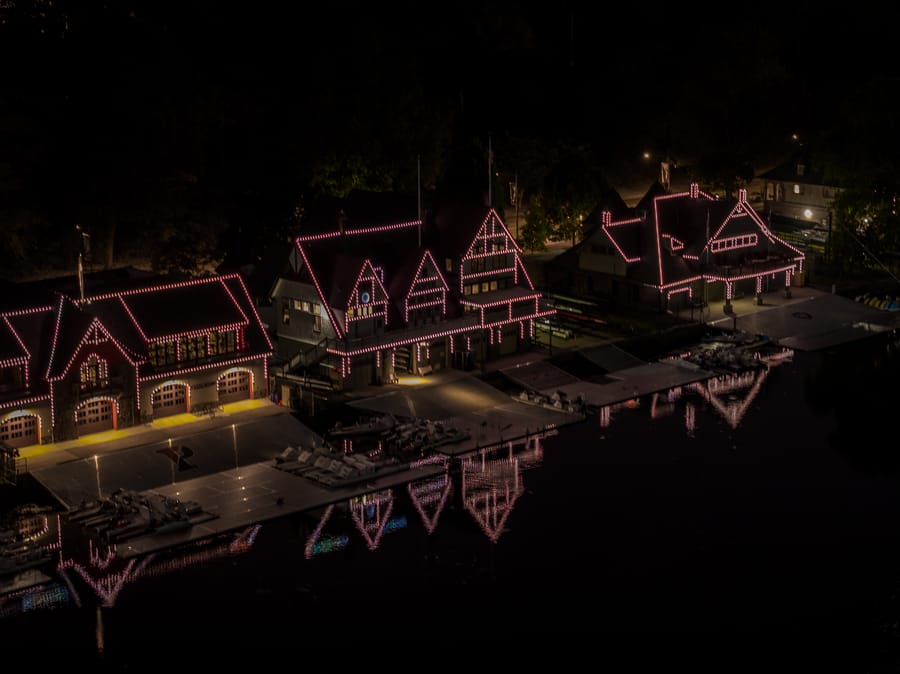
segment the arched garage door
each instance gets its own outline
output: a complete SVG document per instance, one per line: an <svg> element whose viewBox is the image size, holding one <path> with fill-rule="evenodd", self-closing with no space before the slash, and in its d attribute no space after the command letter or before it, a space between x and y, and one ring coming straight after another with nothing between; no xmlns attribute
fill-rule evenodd
<svg viewBox="0 0 900 674"><path fill-rule="evenodd" d="M154 419L187 412L188 397L187 396L187 388L185 384L177 383L168 383L154 390L152 397L152 406Z"/></svg>
<svg viewBox="0 0 900 674"><path fill-rule="evenodd" d="M251 377L250 372L243 370L233 370L221 376L218 381L218 395L220 404L224 404L249 399L251 396Z"/></svg>
<svg viewBox="0 0 900 674"><path fill-rule="evenodd" d="M106 399L94 399L82 403L76 410L76 420L78 436L109 430L115 428L115 407L113 401Z"/></svg>
<svg viewBox="0 0 900 674"><path fill-rule="evenodd" d="M39 421L37 416L32 414L27 414L6 419L0 423L0 440L13 447L22 447L30 445L39 444Z"/></svg>

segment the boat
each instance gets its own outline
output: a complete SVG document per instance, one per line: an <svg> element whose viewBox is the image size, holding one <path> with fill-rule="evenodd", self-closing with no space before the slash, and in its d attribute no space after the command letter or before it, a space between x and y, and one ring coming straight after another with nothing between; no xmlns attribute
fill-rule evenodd
<svg viewBox="0 0 900 674"><path fill-rule="evenodd" d="M422 450L426 453L437 448L445 445L458 443L471 438L471 434L454 426L450 426L439 421L434 423L430 433L423 439Z"/></svg>
<svg viewBox="0 0 900 674"><path fill-rule="evenodd" d="M199 502L192 500L183 500L152 492L139 492L119 489L108 497L84 502L71 512L69 519L110 543L115 543L146 534L169 533L186 529L202 521L206 521L215 517L205 511Z"/></svg>
<svg viewBox="0 0 900 674"><path fill-rule="evenodd" d="M328 431L328 436L333 437L349 437L379 434L387 432L394 428L398 423L396 417L392 414L384 414L364 420L357 421L357 423L345 426L339 421Z"/></svg>
<svg viewBox="0 0 900 674"><path fill-rule="evenodd" d="M518 395L512 397L517 401L526 404L533 405L560 412L575 414L585 414L587 409L587 405L584 399L580 394L574 398L570 398L565 392L558 391L551 395L546 394L535 391L526 390L521 391Z"/></svg>
<svg viewBox="0 0 900 674"><path fill-rule="evenodd" d="M49 562L53 557L43 544L38 546L30 545L13 545L3 547L0 551L0 575L14 574Z"/></svg>

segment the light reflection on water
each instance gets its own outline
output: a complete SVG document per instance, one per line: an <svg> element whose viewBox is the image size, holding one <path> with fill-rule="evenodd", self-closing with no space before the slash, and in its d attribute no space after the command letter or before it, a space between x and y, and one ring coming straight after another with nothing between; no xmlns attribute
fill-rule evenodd
<svg viewBox="0 0 900 674"><path fill-rule="evenodd" d="M96 606L103 605L103 661L135 662L133 647L183 632L206 644L326 633L365 614L389 622L392 634L429 635L490 621L491 632L518 632L668 633L789 636L793 643L839 631L844 637L826 648L860 650L880 659L897 655L881 627L900 617L893 595L900 579L900 493L895 458L888 445L874 443L897 406L897 354L876 341L821 353L800 353L776 366L675 388L602 410L584 422L527 445L507 445L450 462L442 474L265 524L240 554L198 554L190 564L161 566L165 572L124 570L97 554L107 567L68 576L82 603L5 620L3 626L49 629L87 656L97 656Z"/></svg>

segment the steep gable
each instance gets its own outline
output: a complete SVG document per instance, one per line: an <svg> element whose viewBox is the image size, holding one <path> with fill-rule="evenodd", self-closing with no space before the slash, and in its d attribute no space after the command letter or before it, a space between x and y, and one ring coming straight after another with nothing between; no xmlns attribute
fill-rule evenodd
<svg viewBox="0 0 900 674"><path fill-rule="evenodd" d="M441 314L446 315L447 294L449 291L449 287L435 260L430 251L425 250L419 259L413 274L412 280L408 282L403 302L404 323L409 323L409 311L434 306L441 307Z"/></svg>
<svg viewBox="0 0 900 674"><path fill-rule="evenodd" d="M347 322L359 318L367 318L371 316L381 316L387 319L388 306L390 298L382 282L371 261L366 258L361 267L346 301Z"/></svg>
<svg viewBox="0 0 900 674"><path fill-rule="evenodd" d="M30 354L25 344L20 337L7 317L3 316L0 325L0 367L5 367L19 364L23 364L30 359Z"/></svg>
<svg viewBox="0 0 900 674"><path fill-rule="evenodd" d="M91 316L80 310L74 302L61 295L56 306L52 337L46 370L43 374L44 379L50 381L58 378L65 369L66 365L79 346L93 320Z"/></svg>
<svg viewBox="0 0 900 674"><path fill-rule="evenodd" d="M110 344L132 365L137 367L138 362L119 341L115 339L109 331L98 318L94 317L89 325L79 340L75 348L67 351L61 349L55 361L55 366L48 373L48 379L52 381L65 378L69 373L73 365L80 360L84 352L103 344Z"/></svg>
<svg viewBox="0 0 900 674"><path fill-rule="evenodd" d="M311 283L316 289L338 336L343 337L346 331L340 316L335 316L335 310L342 311L352 306L360 305L361 296L353 294L362 276L377 277L383 297L390 297L387 287L393 288L394 278L409 262L410 251L417 251L421 232L421 222L417 220L376 226L355 228L347 226L334 231L305 234L297 237L296 246L301 262L297 279Z"/></svg>
<svg viewBox="0 0 900 674"><path fill-rule="evenodd" d="M709 252L714 256L727 254L732 251L743 249L754 249L759 254L767 254L789 257L796 256L803 257L803 252L775 235L767 226L751 206L746 203L746 190L742 189L736 202L706 242L701 253Z"/></svg>
<svg viewBox="0 0 900 674"><path fill-rule="evenodd" d="M479 255L486 255L513 250L520 254L522 250L518 245L514 238L493 208L489 208L483 218L480 225L475 231L463 256L467 258Z"/></svg>

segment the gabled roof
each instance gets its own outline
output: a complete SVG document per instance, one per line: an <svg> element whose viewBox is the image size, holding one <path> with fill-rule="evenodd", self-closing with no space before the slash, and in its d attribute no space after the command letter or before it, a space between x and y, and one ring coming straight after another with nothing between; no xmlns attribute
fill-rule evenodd
<svg viewBox="0 0 900 674"><path fill-rule="evenodd" d="M335 232L335 236L305 239L302 235L297 242L304 250L308 263L314 267L313 271L330 306L344 307L366 260L370 260L374 266L384 269L386 281L392 277L395 272L407 264L410 251L418 249L419 226L417 222L394 225L383 225L373 228L354 229L349 227L341 234Z"/></svg>
<svg viewBox="0 0 900 674"><path fill-rule="evenodd" d="M746 200L746 190L741 190L739 198L717 199L693 185L690 192L653 194L659 191L652 188L636 210L644 217L609 222L602 225L603 230L625 261L629 263L626 274L629 279L661 288L672 286L698 277L702 270L698 260L709 248L710 242L717 239L757 235L756 249L761 253L794 259L803 256L802 252L774 235Z"/></svg>
<svg viewBox="0 0 900 674"><path fill-rule="evenodd" d="M417 195L391 192L373 192L361 190L351 190L346 197L323 197L312 203L303 215L300 222L299 235L305 237L321 233L328 233L338 230L342 223L347 228L361 229L419 220Z"/></svg>
<svg viewBox="0 0 900 674"><path fill-rule="evenodd" d="M248 349L254 353L262 353L272 350L272 344L262 324L245 283L239 273L168 283L157 283L149 287L127 290L88 297L80 305L85 312L98 318L111 335L133 356L147 356L146 341L196 332L202 333L238 325L243 325Z"/></svg>
<svg viewBox="0 0 900 674"><path fill-rule="evenodd" d="M812 185L818 185L837 186L834 181L826 180L822 167L814 162L810 152L803 151L797 153L770 169L762 173L757 177L765 180Z"/></svg>
<svg viewBox="0 0 900 674"><path fill-rule="evenodd" d="M302 263L299 273L286 274L286 278L296 281L312 283L317 289L338 335L342 333L341 324L331 314L333 310L345 307L367 260L377 270L390 300L388 322L396 325L403 312L403 304L423 260L429 257L446 288L446 277L442 267L447 258L457 262L467 253L479 231L493 218L494 226L509 236L511 250L521 250L495 210L482 204L449 202L433 206L424 222L414 219L388 221L384 215L360 222L352 201L334 200L325 203L328 207L306 220L296 240ZM399 212L404 215L409 211L408 204L401 198ZM447 309L449 315L457 308L450 296ZM321 228L310 226L311 221L323 224ZM398 203L388 198L388 203Z"/></svg>
<svg viewBox="0 0 900 674"><path fill-rule="evenodd" d="M221 284L230 291L230 296L241 311L248 318L248 322L245 326L245 341L250 351L254 353L266 353L272 351L274 346L257 311L253 298L243 278L238 274L230 274L218 278Z"/></svg>
<svg viewBox="0 0 900 674"><path fill-rule="evenodd" d="M643 211L649 212L653 207L655 199L669 194L665 187L658 180L651 184L647 191L634 208L633 211L634 215L640 216Z"/></svg>
<svg viewBox="0 0 900 674"><path fill-rule="evenodd" d="M493 209L487 206L476 203L448 203L436 207L432 217L431 225L428 229L428 247L434 249L436 259L449 258L456 260L465 255L474 238L485 222Z"/></svg>
<svg viewBox="0 0 900 674"><path fill-rule="evenodd" d="M446 280L440 267L432 254L429 250L420 250L418 255L409 257L395 272L391 278L387 279L389 283L387 290L391 299L391 304L392 313L388 320L394 321L396 317L403 324L406 320L404 313L405 302L414 282L421 273L421 271L426 265L433 266L438 276L441 286L445 291L449 290Z"/></svg>
<svg viewBox="0 0 900 674"><path fill-rule="evenodd" d="M58 292L53 304L5 311L0 316L0 362L6 355L29 360L31 376L29 385L32 392L40 393L47 390L47 382L63 378L76 361L81 347L95 338L109 340L127 360L137 364L147 358L146 340L158 335L176 335L196 330L202 333L216 328L239 324L244 327L245 343L250 353L262 355L272 351L273 347L242 278L237 274L163 284L155 277L156 283L147 288L147 279L139 279L137 283L114 284L120 289L80 300ZM43 297L51 286L44 282L35 296Z"/></svg>
<svg viewBox="0 0 900 674"><path fill-rule="evenodd" d="M0 363L29 358L29 353L24 344L5 316L0 324Z"/></svg>
<svg viewBox="0 0 900 674"><path fill-rule="evenodd" d="M627 262L634 262L640 260L643 248L642 241L650 235L645 233L647 219L631 218L615 221L603 226L603 232L619 253Z"/></svg>
<svg viewBox="0 0 900 674"><path fill-rule="evenodd" d="M390 278L386 279L387 284L386 288L392 300L396 303L403 303L420 267L424 264L425 258L433 259L427 250L418 250L416 255L410 255L396 268Z"/></svg>
<svg viewBox="0 0 900 674"><path fill-rule="evenodd" d="M75 302L64 296L60 296L56 309L53 333L46 369L43 375L43 379L52 380L58 377L65 369L71 357L77 349L95 318L81 310Z"/></svg>
<svg viewBox="0 0 900 674"><path fill-rule="evenodd" d="M46 370L50 347L54 332L53 327L55 323L55 310L52 306L38 307L33 310L17 312L5 315L6 320L27 347L29 352L32 377L32 388L34 389L40 378Z"/></svg>
<svg viewBox="0 0 900 674"><path fill-rule="evenodd" d="M198 331L204 332L225 326L246 325L249 320L227 287L216 277L212 278L154 287L142 290L105 295L98 298L86 298L86 304L112 303L123 307L137 329L147 340L151 340ZM182 310L172 310L179 306Z"/></svg>
<svg viewBox="0 0 900 674"><path fill-rule="evenodd" d="M584 219L583 226L585 234L582 241L587 240L593 231L602 225L602 214L607 211L611 213L613 220L625 219L632 216L633 209L628 206L622 198L618 191L610 188L598 202L591 213Z"/></svg>

